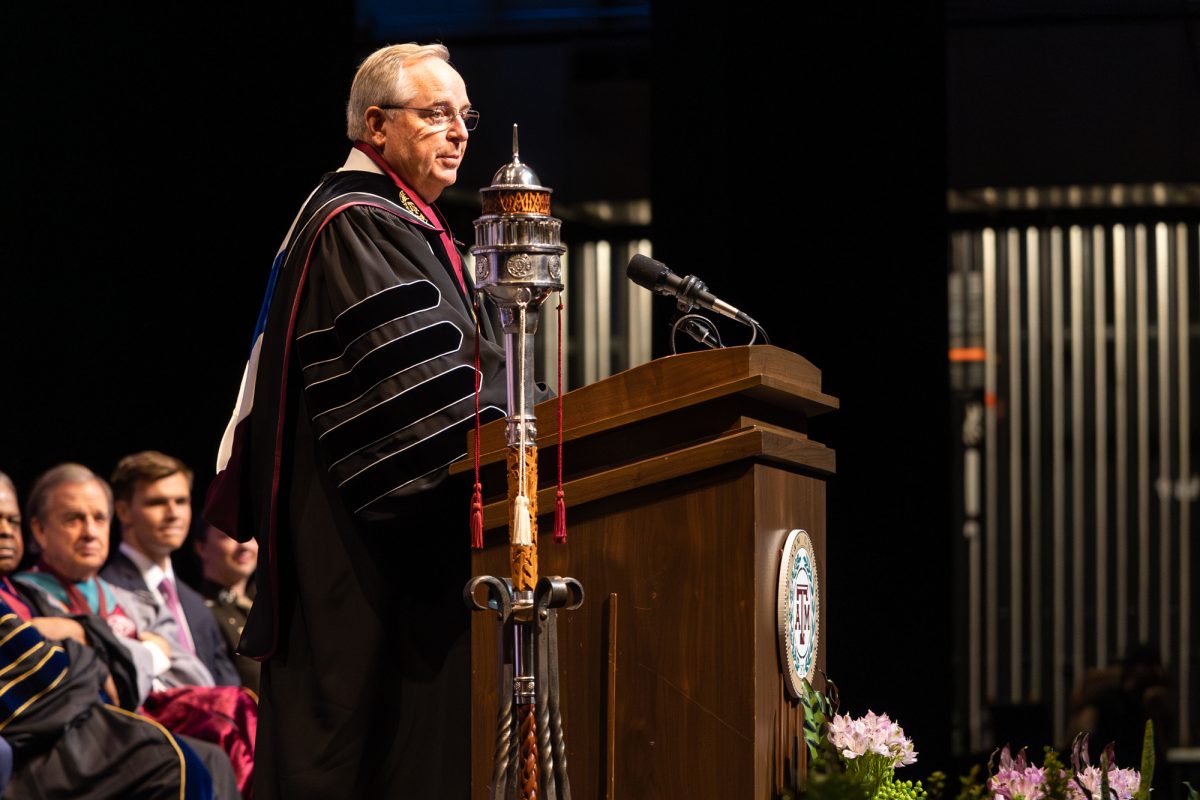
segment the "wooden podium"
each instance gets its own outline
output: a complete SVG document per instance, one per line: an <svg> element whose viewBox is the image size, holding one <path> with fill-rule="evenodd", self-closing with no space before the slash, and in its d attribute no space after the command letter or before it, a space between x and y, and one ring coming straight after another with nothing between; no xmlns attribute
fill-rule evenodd
<svg viewBox="0 0 1200 800"><path fill-rule="evenodd" d="M798 706L786 699L777 640L777 588L781 551L787 532L802 527L812 539L820 575L824 576L826 481L835 471L834 452L806 436L808 417L838 408L838 400L821 392L820 372L802 357L768 345L683 354L661 359L564 395L564 473L568 531L567 545L553 544L553 516L558 434L554 402L538 405L541 490L538 496L540 573L578 578L587 593L582 608L559 615L559 653L568 769L573 800L633 799L772 798L786 761L794 765L802 744ZM487 798L496 732L498 629L494 616L478 613L472 620L472 798ZM485 548L473 557L473 575L508 575L504 460L504 422L482 428L483 490L496 494L485 505ZM825 628L820 626L818 666L823 668ZM828 586L822 579L818 586L821 609ZM456 473L470 469L470 459L455 466Z"/></svg>

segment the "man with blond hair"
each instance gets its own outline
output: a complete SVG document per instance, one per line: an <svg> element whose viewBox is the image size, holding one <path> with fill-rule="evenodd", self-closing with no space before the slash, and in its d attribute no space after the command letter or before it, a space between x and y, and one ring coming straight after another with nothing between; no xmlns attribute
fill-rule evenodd
<svg viewBox="0 0 1200 800"><path fill-rule="evenodd" d="M479 116L444 46L407 44L378 49L359 66L347 103L347 134L353 145L344 165L325 179L308 198L277 255L234 415L222 443L204 516L213 526L240 540L258 537L261 559L256 596L238 651L263 660L256 795L259 799L331 797L466 797L469 784L469 636L461 590L469 574L467 514L469 487L445 481L448 465L465 454L478 380L484 420L503 417L505 390L503 353L486 315L474 313L471 278L435 200L453 183Z"/></svg>
<svg viewBox="0 0 1200 800"><path fill-rule="evenodd" d="M143 451L121 458L113 473L111 483L114 499L114 512L120 523L121 541L101 571L101 577L113 584L133 592L139 602L150 607L156 616L165 613L175 621L178 639L172 646L195 655L207 668L217 685L240 685L240 679L224 639L201 595L175 575L171 557L187 538L191 521L191 493L193 473L181 460L157 451Z"/></svg>

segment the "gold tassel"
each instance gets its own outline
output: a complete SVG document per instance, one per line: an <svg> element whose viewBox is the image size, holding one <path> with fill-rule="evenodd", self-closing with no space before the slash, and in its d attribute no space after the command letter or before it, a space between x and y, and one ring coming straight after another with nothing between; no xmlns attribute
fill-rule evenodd
<svg viewBox="0 0 1200 800"><path fill-rule="evenodd" d="M514 530L512 540L513 544L522 545L532 545L532 540L529 505L528 497L520 495L515 499L514 514Z"/></svg>

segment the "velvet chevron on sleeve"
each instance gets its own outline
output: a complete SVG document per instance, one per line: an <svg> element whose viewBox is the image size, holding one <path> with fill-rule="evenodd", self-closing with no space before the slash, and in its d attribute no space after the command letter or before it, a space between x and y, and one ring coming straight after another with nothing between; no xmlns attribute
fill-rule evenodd
<svg viewBox="0 0 1200 800"><path fill-rule="evenodd" d="M297 319L296 353L309 414L326 464L351 514L370 521L394 514L395 499L422 492L441 480L444 468L465 454L466 435L473 424L475 371L473 363L474 319L450 280L438 281L419 265L432 257L428 241L412 226L385 209L360 204L339 214L318 238L309 267L308 289ZM483 397L503 402L504 381L498 349L490 341L487 348L497 350L485 363L494 369L481 375ZM504 414L494 402L483 409L488 420Z"/></svg>

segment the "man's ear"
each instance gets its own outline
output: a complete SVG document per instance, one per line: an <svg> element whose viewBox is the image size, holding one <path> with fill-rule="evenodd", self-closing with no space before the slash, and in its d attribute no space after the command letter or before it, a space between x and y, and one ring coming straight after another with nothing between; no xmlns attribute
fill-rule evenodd
<svg viewBox="0 0 1200 800"><path fill-rule="evenodd" d="M378 149L383 149L387 139L387 133L385 129L385 124L388 120L386 111L376 106L370 106L364 113L364 120L368 141Z"/></svg>
<svg viewBox="0 0 1200 800"><path fill-rule="evenodd" d="M116 500L114 504L114 511L117 517L120 521L123 528L128 526L131 519L131 512L129 502L125 500Z"/></svg>
<svg viewBox="0 0 1200 800"><path fill-rule="evenodd" d="M45 534L40 520L35 516L30 519L30 529L32 534L40 549L44 552L46 548L45 541Z"/></svg>

